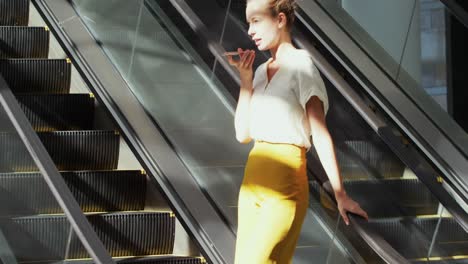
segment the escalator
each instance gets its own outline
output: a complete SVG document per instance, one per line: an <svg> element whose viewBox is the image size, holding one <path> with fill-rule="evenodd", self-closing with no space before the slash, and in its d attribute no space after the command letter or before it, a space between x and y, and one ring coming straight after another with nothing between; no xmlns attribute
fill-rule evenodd
<svg viewBox="0 0 468 264"><path fill-rule="evenodd" d="M205 259L195 252L192 256L184 256L176 251L179 229L175 215L153 187L142 168L127 152L118 132L102 111L94 96L77 76L72 79L73 66L70 59L52 59L59 51L47 26L29 26L30 16L34 17L33 25L41 24L28 0L0 1L0 72L9 87L14 94L21 108L39 137L76 200L108 252L119 263L176 263L180 264L205 263ZM19 137L15 134L2 110L2 128L0 134L0 174L1 218L0 228L2 247L0 259L4 263L95 263L86 248L82 245L59 204L55 199L36 163L28 155Z"/></svg>
<svg viewBox="0 0 468 264"><path fill-rule="evenodd" d="M346 68L330 58L330 52L322 47L323 56L328 58L354 88L367 109L372 109L373 114L359 113L351 101L355 98L345 98L342 89L336 88L336 80L329 78L326 82L329 95L332 99L331 112L326 119L335 143L346 190L368 211L370 218L369 223L358 224L366 231L357 234L339 223L338 228L361 257L352 260L361 259L368 263L379 263L383 261L398 263L408 262L466 263L468 239L466 220L467 219L465 197L459 205L446 188L452 177L442 177L437 167L419 151L416 143L410 143L404 135L403 130L395 125L389 117L369 95L365 95L360 87L359 82L346 72ZM194 24L198 26L195 31L204 33L199 24L206 25L205 37L218 41L227 50L234 50L238 47L256 49L247 36L244 12L245 5L238 1L211 1L203 5L192 2L181 3L158 1L159 5L171 19L183 33ZM308 158L311 175L311 191L317 200L322 202L332 220L338 217L328 197L331 191L324 172L315 153L311 153ZM310 38L311 33L304 24L313 19L303 19L295 29L297 45L313 52L313 46L320 46L318 37ZM301 17L307 16L308 2L299 2ZM186 39L195 47L198 41L189 33L185 33ZM380 253L380 258L375 255L379 247L393 252ZM227 70L213 69L222 79ZM185 23L174 18L184 11ZM257 56L256 66L265 61L265 57ZM380 239L386 241L378 246L371 245ZM365 234L373 234L377 239L364 238ZM367 120L385 120L379 125ZM187 17L197 17L200 21L190 21ZM306 222L305 228L312 228L312 224ZM227 88L232 79L224 83ZM213 200L221 201L223 197L217 197ZM440 117L442 113L438 113L433 116ZM430 109L434 114L438 109ZM205 59L210 66L212 61ZM464 139L467 134L460 133ZM463 197L463 191L457 194ZM300 241L298 249L303 247ZM233 11L227 12L228 6ZM400 76L405 76L402 69ZM401 258L394 258L393 253ZM463 173L457 176L463 178Z"/></svg>
<svg viewBox="0 0 468 264"><path fill-rule="evenodd" d="M101 2L72 0L76 12L115 67L148 115L200 187L227 227L234 233L236 226L236 202L246 156L250 147L238 145L233 134L232 116L237 84L232 71L221 58L220 52L240 47L253 48L245 33L245 24L242 18L242 4L232 2L233 12L227 12L228 1L206 1L209 10L194 2L174 1L123 1ZM345 227L337 214L326 178L315 153L309 153L310 184L311 196L310 207L296 251L294 263L310 263L312 259L318 263L467 263L468 234L461 223L467 217L461 206L446 190L447 178L439 176L439 172L418 145L406 139L402 131L374 99L360 89L360 82L346 74L346 67L331 63L340 74L331 74L324 62L319 67L325 79L329 96L332 100L327 122L335 142L340 166L348 193L360 203L370 216L369 224L353 217L352 227ZM322 48L319 39L310 37L306 26L298 25L295 29L303 38L296 40L297 44L313 53L315 45L327 60L334 62L330 52ZM214 221L199 221L208 236L215 236L209 230ZM57 28L71 35L74 31L65 25ZM218 252L223 252L223 245L214 242ZM193 209L192 214L208 205L199 203L199 208ZM260 56L256 65L266 60L266 56ZM224 254L224 263L229 263L230 256ZM74 42L78 51L81 43ZM65 24L67 17L58 21ZM187 197L185 203L189 202L192 197ZM181 184L179 179L174 185ZM184 197L184 192L177 193Z"/></svg>

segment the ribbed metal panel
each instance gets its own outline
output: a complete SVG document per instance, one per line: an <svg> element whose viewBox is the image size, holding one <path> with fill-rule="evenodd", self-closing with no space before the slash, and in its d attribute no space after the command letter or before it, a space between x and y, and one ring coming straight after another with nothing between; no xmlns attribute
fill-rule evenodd
<svg viewBox="0 0 468 264"><path fill-rule="evenodd" d="M436 214L438 209L439 202L423 184L416 179L401 179L381 180L377 179L375 180L368 180L346 181L344 182L347 192L366 209L369 215L373 217L394 217L407 216Z"/></svg>
<svg viewBox="0 0 468 264"><path fill-rule="evenodd" d="M124 211L135 211L144 209L146 194L146 177L139 171L84 171L82 172L63 172L62 174L69 188L84 212L103 212L123 210ZM53 196L42 175L38 173L0 173L0 216L21 216L37 214L54 214L63 212Z"/></svg>
<svg viewBox="0 0 468 264"><path fill-rule="evenodd" d="M408 218L398 220L400 219L390 219L376 220L368 224L380 235L393 247L402 255L407 258L412 258L425 257L428 252L429 248L429 240L416 239L416 234L419 233L418 226L414 224L414 219Z"/></svg>
<svg viewBox="0 0 468 264"><path fill-rule="evenodd" d="M93 215L87 217L105 246L113 256L131 256L172 254L175 232L175 218L168 213L119 213L121 214ZM78 238L73 232L65 216L38 216L32 217L15 218L11 220L2 220L2 231L19 261L33 261L67 259L85 258L89 256Z"/></svg>
<svg viewBox="0 0 468 264"><path fill-rule="evenodd" d="M110 170L117 169L119 153L119 135L112 131L58 131L54 132L47 132L38 134L53 160L59 170Z"/></svg>
<svg viewBox="0 0 468 264"><path fill-rule="evenodd" d="M136 211L144 209L146 196L146 177L139 171L90 171L86 172L67 172L62 174L75 198L81 206L82 210L86 212L92 212L127 211Z"/></svg>
<svg viewBox="0 0 468 264"><path fill-rule="evenodd" d="M399 252L404 256L408 258L421 258L426 257L429 252L429 248L431 243L435 237L432 257L447 257L457 255L467 255L468 251L468 235L456 221L450 218L443 218L438 231L435 235L436 228L439 218L435 217L431 218L412 218L394 219L374 220L369 223L375 230Z"/></svg>
<svg viewBox="0 0 468 264"><path fill-rule="evenodd" d="M145 257L139 256L137 257L133 257L126 259L116 259L116 263L123 264L207 264L206 260L199 257L185 257L173 256L175 257L167 256L157 256ZM94 264L93 260L74 260L70 261L66 261L63 263L76 264ZM40 262L34 264L52 264L50 263L46 263Z"/></svg>
<svg viewBox="0 0 468 264"><path fill-rule="evenodd" d="M53 160L59 170L69 171L74 170L112 170L117 168L119 155L119 135L113 131L59 131L55 132L42 132L38 134ZM38 171L36 166L25 149L22 143L16 135L9 133L0 133L0 165L0 172L13 172Z"/></svg>
<svg viewBox="0 0 468 264"><path fill-rule="evenodd" d="M443 218L441 219L439 228L436 235L436 227L439 221L436 217L431 219L416 219L415 222L420 228L420 229L427 237L432 239L435 234L435 245L433 249L433 253L431 256L435 257L438 256L452 256L459 255L468 256L468 233L452 218Z"/></svg>
<svg viewBox="0 0 468 264"><path fill-rule="evenodd" d="M0 0L0 26L27 26L29 18L29 0Z"/></svg>
<svg viewBox="0 0 468 264"><path fill-rule="evenodd" d="M31 157L29 153L25 147L23 143L17 134L6 132L0 132L0 172L8 172L31 171L38 171L37 167Z"/></svg>
<svg viewBox="0 0 468 264"><path fill-rule="evenodd" d="M358 174L356 175L351 175L352 178L357 177L365 177L370 174L374 174L370 177L397 178L402 176L405 166L386 146L379 142L371 141L346 141L345 143L337 154L337 158L341 167L343 167L343 174ZM362 166L355 167L358 163Z"/></svg>
<svg viewBox="0 0 468 264"><path fill-rule="evenodd" d="M47 132L61 130L91 130L93 126L94 116L94 98L87 94L70 94L68 95L18 95L17 98L21 107L35 130L39 132Z"/></svg>
<svg viewBox="0 0 468 264"><path fill-rule="evenodd" d="M70 90L71 76L71 64L69 61L62 59L2 59L0 62L0 75L1 73L11 89L15 94L22 93L29 93L38 94L42 93L55 94L68 94Z"/></svg>
<svg viewBox="0 0 468 264"><path fill-rule="evenodd" d="M134 256L151 255L172 254L174 244L175 232L175 218L168 213L117 213L113 214L88 216L89 221L94 227L97 234L112 256ZM87 253L75 237L70 247L70 258L84 258L89 257Z"/></svg>
<svg viewBox="0 0 468 264"><path fill-rule="evenodd" d="M49 49L49 30L44 27L8 27L0 27L0 59L7 58L47 58Z"/></svg>
<svg viewBox="0 0 468 264"><path fill-rule="evenodd" d="M143 258L138 260L132 260L120 261L117 263L122 264L174 264L203 264L207 262L202 259L203 258L189 257L164 257L166 258L156 259L152 259L148 258L148 259Z"/></svg>
<svg viewBox="0 0 468 264"><path fill-rule="evenodd" d="M59 206L49 189L41 174L35 173L2 173L0 176L0 198L2 202L0 204L0 216L21 216L45 213L56 213L61 211Z"/></svg>
<svg viewBox="0 0 468 264"><path fill-rule="evenodd" d="M193 258L177 259L173 258L175 259L171 259L156 261L151 261L139 262L135 262L133 263L152 264L198 264L207 263L202 261L200 258Z"/></svg>
<svg viewBox="0 0 468 264"><path fill-rule="evenodd" d="M72 230L66 218L62 216L38 216L36 217L28 217L4 220L2 227L2 231L16 257L19 262L30 262L42 260L63 260L66 254L69 236Z"/></svg>

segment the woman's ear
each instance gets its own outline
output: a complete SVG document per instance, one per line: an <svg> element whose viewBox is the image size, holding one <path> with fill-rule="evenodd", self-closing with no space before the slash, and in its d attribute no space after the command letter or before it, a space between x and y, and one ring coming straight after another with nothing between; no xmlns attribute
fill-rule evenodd
<svg viewBox="0 0 468 264"><path fill-rule="evenodd" d="M278 15L278 28L280 29L284 27L286 27L287 23L287 19L286 15L282 12L281 11Z"/></svg>

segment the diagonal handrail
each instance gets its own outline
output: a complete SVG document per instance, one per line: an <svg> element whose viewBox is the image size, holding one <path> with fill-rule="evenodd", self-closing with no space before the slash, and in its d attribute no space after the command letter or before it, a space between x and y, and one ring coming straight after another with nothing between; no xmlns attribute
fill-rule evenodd
<svg viewBox="0 0 468 264"><path fill-rule="evenodd" d="M2 75L0 75L0 105L5 111L8 117L45 180L53 195L64 212L74 231L87 251L96 263L103 264L115 263L94 231L94 230L84 215L79 205L72 194L38 136L20 107L16 99Z"/></svg>

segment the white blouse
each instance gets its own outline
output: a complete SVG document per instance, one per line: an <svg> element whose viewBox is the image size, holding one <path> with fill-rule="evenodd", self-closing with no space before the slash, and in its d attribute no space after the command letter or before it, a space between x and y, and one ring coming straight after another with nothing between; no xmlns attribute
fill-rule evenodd
<svg viewBox="0 0 468 264"><path fill-rule="evenodd" d="M253 92L250 103L250 135L253 139L275 143L286 143L304 147L308 150L311 146L311 128L307 116L305 107L307 102L312 96L316 96L322 101L324 108L324 113L327 114L329 105L326 89L322 79L308 52L304 50L297 50L291 57L288 63L281 65L268 84L267 71L267 62L260 65L255 72L253 83Z"/></svg>

